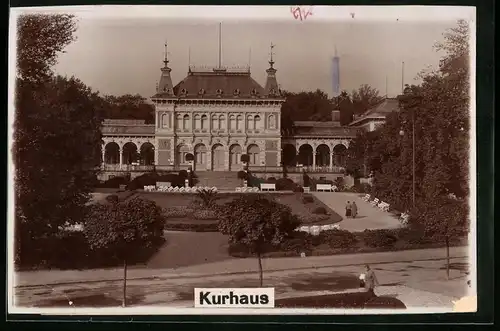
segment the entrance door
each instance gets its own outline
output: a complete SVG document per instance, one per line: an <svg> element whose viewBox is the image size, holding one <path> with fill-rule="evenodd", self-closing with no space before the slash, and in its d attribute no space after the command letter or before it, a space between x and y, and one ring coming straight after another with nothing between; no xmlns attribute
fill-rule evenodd
<svg viewBox="0 0 500 331"><path fill-rule="evenodd" d="M224 166L225 156L224 149L222 145L216 145L213 147L212 154L212 167L214 171L222 171L224 170Z"/></svg>

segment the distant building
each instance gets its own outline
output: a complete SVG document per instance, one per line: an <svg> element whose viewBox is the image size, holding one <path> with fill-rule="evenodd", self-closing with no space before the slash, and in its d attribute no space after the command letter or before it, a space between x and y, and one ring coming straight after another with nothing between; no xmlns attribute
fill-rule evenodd
<svg viewBox="0 0 500 331"><path fill-rule="evenodd" d="M395 111L399 111L399 101L395 98L385 98L377 105L359 116L355 117L351 123L349 123L349 127L363 129L370 132L376 130L377 127L385 123L386 118L388 114Z"/></svg>

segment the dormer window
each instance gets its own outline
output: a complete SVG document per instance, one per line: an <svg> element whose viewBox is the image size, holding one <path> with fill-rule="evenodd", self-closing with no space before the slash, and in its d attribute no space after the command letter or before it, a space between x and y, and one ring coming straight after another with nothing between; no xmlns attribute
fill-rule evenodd
<svg viewBox="0 0 500 331"><path fill-rule="evenodd" d="M204 95L205 94L205 90L202 88L201 88L198 93L200 95Z"/></svg>
<svg viewBox="0 0 500 331"><path fill-rule="evenodd" d="M187 91L184 87L181 91L181 95L185 96L186 94L187 96Z"/></svg>
<svg viewBox="0 0 500 331"><path fill-rule="evenodd" d="M233 93L234 96L239 96L240 94L240 90L239 89L235 89Z"/></svg>
<svg viewBox="0 0 500 331"><path fill-rule="evenodd" d="M217 89L216 91L216 95L219 97L222 96L223 92L221 89Z"/></svg>
<svg viewBox="0 0 500 331"><path fill-rule="evenodd" d="M274 88L270 90L269 94L274 96L275 94L276 96L276 91Z"/></svg>
<svg viewBox="0 0 500 331"><path fill-rule="evenodd" d="M251 95L251 96L256 97L258 94L257 90L254 88L253 90L252 88Z"/></svg>

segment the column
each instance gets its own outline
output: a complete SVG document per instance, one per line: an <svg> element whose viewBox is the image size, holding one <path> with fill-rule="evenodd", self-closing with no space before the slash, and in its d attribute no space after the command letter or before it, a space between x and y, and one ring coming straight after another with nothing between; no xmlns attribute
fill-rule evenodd
<svg viewBox="0 0 500 331"><path fill-rule="evenodd" d="M119 169L122 169L123 159L123 146L120 146L119 151L119 156L120 160L119 165Z"/></svg>
<svg viewBox="0 0 500 331"><path fill-rule="evenodd" d="M316 167L316 148L313 147L313 152L312 154L313 158L313 162L312 166L314 170Z"/></svg>
<svg viewBox="0 0 500 331"><path fill-rule="evenodd" d="M101 148L102 155L102 159L101 168L104 169L105 169L105 145L102 145Z"/></svg>
<svg viewBox="0 0 500 331"><path fill-rule="evenodd" d="M333 152L330 152L330 161L329 170L332 171L333 171Z"/></svg>

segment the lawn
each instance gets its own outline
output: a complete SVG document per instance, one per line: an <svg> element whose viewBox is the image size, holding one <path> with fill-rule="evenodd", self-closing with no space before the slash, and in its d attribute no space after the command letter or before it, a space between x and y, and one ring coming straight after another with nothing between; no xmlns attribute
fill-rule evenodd
<svg viewBox="0 0 500 331"><path fill-rule="evenodd" d="M276 193L267 195L277 200L278 202L288 206L294 214L301 216L304 224L312 224L319 225L336 223L341 221L342 217L337 213L329 208L322 202L312 195L299 193L284 193L282 194ZM172 208L179 209L192 207L198 209L194 204L198 196L191 194L167 193L161 192L138 192L136 196L153 201L159 206L163 208ZM207 224L209 220L194 219L188 215L183 215L183 217L169 217L170 223L186 223ZM241 194L233 193L219 193L217 196L217 204L221 205L232 200ZM326 209L327 215L322 215L314 214L313 211L319 207ZM304 203L303 196L310 196L314 202Z"/></svg>

